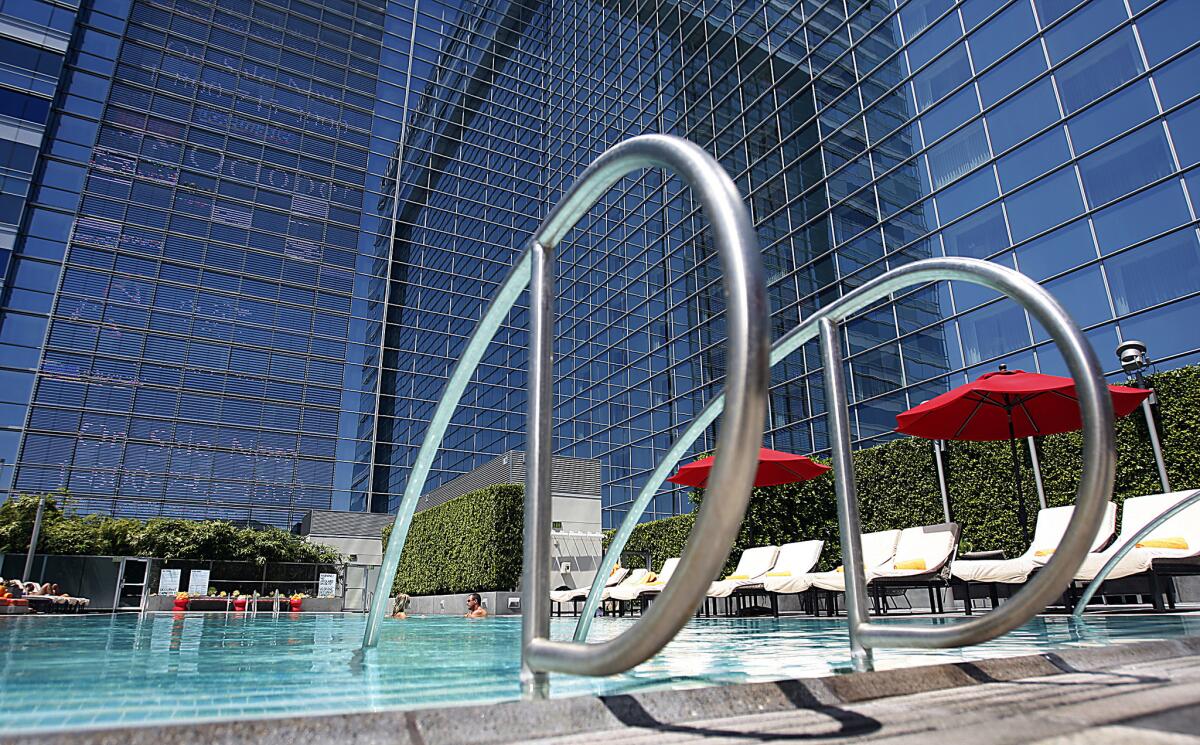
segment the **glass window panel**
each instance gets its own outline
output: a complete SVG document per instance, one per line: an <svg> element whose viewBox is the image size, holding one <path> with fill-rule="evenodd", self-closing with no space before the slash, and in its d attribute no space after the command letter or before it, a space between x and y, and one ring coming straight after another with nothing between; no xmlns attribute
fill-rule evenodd
<svg viewBox="0 0 1200 745"><path fill-rule="evenodd" d="M1059 68L1055 73L1065 110L1069 113L1075 112L1144 71L1131 29L1125 28Z"/></svg>
<svg viewBox="0 0 1200 745"><path fill-rule="evenodd" d="M1190 219L1183 192L1178 182L1171 181L1125 199L1095 214L1093 220L1101 251L1106 254L1185 223Z"/></svg>
<svg viewBox="0 0 1200 745"><path fill-rule="evenodd" d="M947 188L937 196L938 213L942 224L948 223L978 207L997 196L995 177L991 168L987 167L961 180Z"/></svg>
<svg viewBox="0 0 1200 745"><path fill-rule="evenodd" d="M1035 0L1035 5L1042 26L1044 27L1049 25L1086 0Z"/></svg>
<svg viewBox="0 0 1200 745"><path fill-rule="evenodd" d="M969 119L973 115L979 112L978 98L974 87L968 86L957 93L922 116L922 130L926 143L931 143L941 138L948 132Z"/></svg>
<svg viewBox="0 0 1200 745"><path fill-rule="evenodd" d="M1200 49L1192 51L1155 72L1153 75L1161 103L1164 109L1168 109L1200 93L1200 75L1195 74L1200 61Z"/></svg>
<svg viewBox="0 0 1200 745"><path fill-rule="evenodd" d="M1151 307L1197 291L1200 287L1200 245L1193 229L1180 231L1106 259L1104 263L1108 276L1117 313L1123 315Z"/></svg>
<svg viewBox="0 0 1200 745"><path fill-rule="evenodd" d="M1168 123L1174 145L1181 167L1186 168L1200 161L1200 102L1196 102L1168 117Z"/></svg>
<svg viewBox="0 0 1200 745"><path fill-rule="evenodd" d="M1024 139L1047 126L1059 118L1059 109L1051 81L1047 78L1039 81L1032 86L990 112L986 115L989 133L995 152L1002 152Z"/></svg>
<svg viewBox="0 0 1200 745"><path fill-rule="evenodd" d="M1123 0L1089 0L1062 23L1047 31L1045 35L1045 39L1051 62L1057 64L1094 41L1127 18Z"/></svg>
<svg viewBox="0 0 1200 745"><path fill-rule="evenodd" d="M1019 271L1037 280L1041 280L1077 266L1096 257L1097 253L1087 219L1060 228L1042 237L1021 246L1016 251Z"/></svg>
<svg viewBox="0 0 1200 745"><path fill-rule="evenodd" d="M976 121L931 148L928 153L929 163L935 189L938 189L956 180L985 162L989 157L988 145L982 121Z"/></svg>
<svg viewBox="0 0 1200 745"><path fill-rule="evenodd" d="M1161 360L1168 356L1194 351L1200 346L1200 325L1195 322L1200 316L1200 298L1194 297L1125 319L1119 322L1123 339L1137 339L1143 341L1152 352L1155 359Z"/></svg>
<svg viewBox="0 0 1200 745"><path fill-rule="evenodd" d="M969 78L970 70L964 44L959 44L956 48L945 54L916 76L913 81L917 102L920 110L924 110Z"/></svg>
<svg viewBox="0 0 1200 745"><path fill-rule="evenodd" d="M1037 31L1032 11L1028 3L1017 2L1012 4L971 34L968 41L976 70L981 70L989 66L1020 43L1033 35Z"/></svg>
<svg viewBox="0 0 1200 745"><path fill-rule="evenodd" d="M972 365L993 358L1030 344L1027 322L1023 310L1009 299L971 312L959 318L958 322L965 364Z"/></svg>
<svg viewBox="0 0 1200 745"><path fill-rule="evenodd" d="M1197 22L1195 3L1190 0L1168 0L1161 5L1150 11L1138 19L1137 24L1149 64L1153 66L1188 46L1200 40L1200 26Z"/></svg>
<svg viewBox="0 0 1200 745"><path fill-rule="evenodd" d="M1089 203L1093 207L1103 204L1172 172L1173 164L1165 136L1160 125L1156 122L1105 147L1099 151L1081 160L1079 166Z"/></svg>
<svg viewBox="0 0 1200 745"><path fill-rule="evenodd" d="M1158 112L1148 80L1140 80L1100 103L1087 109L1067 121L1076 153L1083 153L1153 117Z"/></svg>
<svg viewBox="0 0 1200 745"><path fill-rule="evenodd" d="M1035 41L1028 44L1019 51L983 75L979 80L981 98L985 107L991 106L1026 83L1032 80L1040 73L1047 69L1044 54L1039 43Z"/></svg>
<svg viewBox="0 0 1200 745"><path fill-rule="evenodd" d="M1069 166L1004 199L1007 206L1010 226L1014 241L1021 241L1081 213L1083 205L1074 171Z"/></svg>
<svg viewBox="0 0 1200 745"><path fill-rule="evenodd" d="M1002 190L1008 192L1057 167L1069 159L1070 153L1064 131L1060 125L998 160L997 168Z"/></svg>
<svg viewBox="0 0 1200 745"><path fill-rule="evenodd" d="M1103 280L1098 266L1093 265L1076 271L1046 284L1045 288L1063 305L1077 325L1083 328L1109 320L1111 315ZM1034 326L1035 340L1040 341L1049 338L1047 333L1035 321Z"/></svg>
<svg viewBox="0 0 1200 745"><path fill-rule="evenodd" d="M1009 245L1002 209L999 204L995 204L946 228L941 232L946 254L976 258L984 258L998 253Z"/></svg>

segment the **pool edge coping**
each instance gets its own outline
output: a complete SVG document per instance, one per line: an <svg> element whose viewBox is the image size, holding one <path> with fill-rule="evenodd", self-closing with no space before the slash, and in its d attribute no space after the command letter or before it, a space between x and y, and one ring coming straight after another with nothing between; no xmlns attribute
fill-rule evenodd
<svg viewBox="0 0 1200 745"><path fill-rule="evenodd" d="M1129 664L1200 655L1200 635L1172 639L1063 650L1021 656L935 664L869 672L623 694L586 695L540 701L514 701L433 708L152 725L10 735L0 735L0 745L198 745L202 743L241 743L296 740L309 743L334 742L358 745L476 745L480 743L512 743L550 737L616 730L627 727L667 728L701 720L807 709L837 713L840 706L891 697L1067 673L1094 672Z"/></svg>

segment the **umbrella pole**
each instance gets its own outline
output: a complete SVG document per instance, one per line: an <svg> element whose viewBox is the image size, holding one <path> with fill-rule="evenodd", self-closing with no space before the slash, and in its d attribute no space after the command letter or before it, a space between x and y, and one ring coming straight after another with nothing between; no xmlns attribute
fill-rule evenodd
<svg viewBox="0 0 1200 745"><path fill-rule="evenodd" d="M1021 487L1020 465L1011 410L1008 410L1009 437L1015 490L1015 496L1017 504L1017 515L1021 530L1023 548L1027 548L1029 544L1027 513Z"/></svg>

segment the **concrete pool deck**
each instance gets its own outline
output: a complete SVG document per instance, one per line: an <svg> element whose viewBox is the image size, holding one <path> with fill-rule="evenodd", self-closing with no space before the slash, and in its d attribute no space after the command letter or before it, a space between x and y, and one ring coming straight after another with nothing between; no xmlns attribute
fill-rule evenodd
<svg viewBox="0 0 1200 745"><path fill-rule="evenodd" d="M779 741L922 743L1035 743L1050 745L1123 743L1200 744L1200 637L1064 650L1060 652L796 680L610 696L594 696L433 709L38 734L0 737L0 745L179 745L295 742L349 745L449 745L487 743L610 743L713 742L737 743Z"/></svg>

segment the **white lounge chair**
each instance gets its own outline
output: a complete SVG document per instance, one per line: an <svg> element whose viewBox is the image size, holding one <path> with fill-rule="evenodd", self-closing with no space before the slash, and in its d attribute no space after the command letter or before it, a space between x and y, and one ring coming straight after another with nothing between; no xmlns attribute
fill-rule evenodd
<svg viewBox="0 0 1200 745"><path fill-rule="evenodd" d="M1121 559L1105 579L1117 579L1145 573L1149 575L1156 608L1162 609L1159 575L1200 574L1200 506L1199 502L1176 515L1139 540L1134 548ZM1121 531L1116 540L1105 550L1088 555L1076 573L1075 581L1090 582L1113 555L1141 529L1166 510L1194 494L1196 490L1188 490L1128 498L1123 502ZM1173 605L1173 590L1167 587L1168 602Z"/></svg>
<svg viewBox="0 0 1200 745"><path fill-rule="evenodd" d="M771 545L747 549L743 552L733 573L721 580L713 582L707 592L707 597L714 598L727 597L740 588L752 585L761 585L765 576L775 565L780 550L778 546Z"/></svg>
<svg viewBox="0 0 1200 745"><path fill-rule="evenodd" d="M568 603L577 603L585 599L590 590L590 586L562 590L552 591L550 595L552 602L561 606ZM613 587L623 581L631 573L628 568L617 566L612 571L605 585L606 588ZM637 571L645 573L645 569ZM561 607L559 611L561 616Z"/></svg>
<svg viewBox="0 0 1200 745"><path fill-rule="evenodd" d="M861 538L864 571L869 582L878 570L891 563L896 553L896 547L901 531L896 529L863 534ZM845 576L840 565L837 570L831 571L811 573L807 577L811 587L834 592L845 592ZM798 577L796 584L798 586L801 581Z"/></svg>
<svg viewBox="0 0 1200 745"><path fill-rule="evenodd" d="M819 560L823 544L822 539L786 544L781 547L774 567L763 578L762 582L764 591L776 594L793 594L805 592L812 586L810 575Z"/></svg>
<svg viewBox="0 0 1200 745"><path fill-rule="evenodd" d="M606 598L621 601L628 601L645 599L651 596L655 596L663 590L669 581L680 561L679 556L666 559L661 571L650 577L644 575L639 582L624 583L606 592Z"/></svg>
<svg viewBox="0 0 1200 745"><path fill-rule="evenodd" d="M1074 505L1041 509L1037 516L1032 543L1023 555L1010 559L957 559L951 563L951 575L965 585L965 612L971 614L970 586L971 582L991 585L1024 583L1036 568L1045 564L1051 557L1065 534L1066 528L1073 514ZM1114 503L1108 502L1103 522L1090 551L1097 551L1111 540L1115 529L1116 508ZM993 605L998 601L998 594L993 586L992 591Z"/></svg>
<svg viewBox="0 0 1200 745"><path fill-rule="evenodd" d="M957 549L960 527L955 522L913 527L902 530L898 540L893 561L876 570L868 582L873 591L876 613L886 613L884 598L887 588L906 590L912 588L925 588L929 591L930 611L935 612L944 612L940 589L949 585L949 567Z"/></svg>

